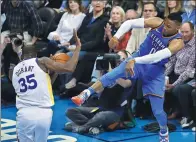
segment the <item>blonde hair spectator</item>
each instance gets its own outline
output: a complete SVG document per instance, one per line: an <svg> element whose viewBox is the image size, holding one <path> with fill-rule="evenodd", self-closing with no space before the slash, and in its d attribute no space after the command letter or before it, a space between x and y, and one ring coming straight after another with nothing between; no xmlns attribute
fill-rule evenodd
<svg viewBox="0 0 196 142"><path fill-rule="evenodd" d="M112 15L115 9L116 11L116 8L119 12L121 16L121 20L119 24L123 23L125 20L125 12L122 7L118 6L114 6L111 11L110 16L110 22L114 24L113 22L114 22L111 17L112 17Z"/></svg>
<svg viewBox="0 0 196 142"><path fill-rule="evenodd" d="M166 0L166 4L165 8L164 17L167 17L170 13L181 12L182 10L182 0Z"/></svg>

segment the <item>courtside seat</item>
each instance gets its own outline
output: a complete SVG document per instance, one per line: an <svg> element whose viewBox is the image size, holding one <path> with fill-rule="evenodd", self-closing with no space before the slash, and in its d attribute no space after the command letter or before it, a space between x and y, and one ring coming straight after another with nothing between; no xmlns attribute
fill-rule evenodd
<svg viewBox="0 0 196 142"><path fill-rule="evenodd" d="M60 21L62 16L63 16L64 12L58 12L60 13L56 13L56 15L49 28L49 32L50 30L49 34L51 32L56 30Z"/></svg>
<svg viewBox="0 0 196 142"><path fill-rule="evenodd" d="M44 53L47 48L47 46L48 42L49 42L47 38L50 32L54 31L56 30L61 18L64 13L64 12L57 13L56 11L50 8L46 7L49 11L49 9L53 11L50 15L53 15L52 16L54 15L53 19L52 17L50 22L49 17L47 20L47 18L49 15L50 14L46 14L46 15L43 19L41 18L45 27L44 28L45 30L43 34L42 39L37 41L35 45L35 48L36 46L38 52L38 56L40 57L45 55L45 53ZM44 13L47 12L47 10L45 11L44 9L44 11L45 12L41 11L41 15L42 13L44 17Z"/></svg>
<svg viewBox="0 0 196 142"><path fill-rule="evenodd" d="M50 32L49 30L51 26L51 25L57 14L57 13L54 9L47 7L43 7L39 9L38 8L38 13L43 23L43 31L42 36L41 34L39 41L38 39L36 43L35 44L36 49L37 47L38 53L43 48L47 46L47 37Z"/></svg>

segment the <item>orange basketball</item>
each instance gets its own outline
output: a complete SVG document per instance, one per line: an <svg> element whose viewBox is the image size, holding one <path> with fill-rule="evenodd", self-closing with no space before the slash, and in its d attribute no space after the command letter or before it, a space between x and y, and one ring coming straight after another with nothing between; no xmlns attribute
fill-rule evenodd
<svg viewBox="0 0 196 142"><path fill-rule="evenodd" d="M64 53L58 53L56 54L51 58L56 62L62 63L66 63L70 58L71 57Z"/></svg>

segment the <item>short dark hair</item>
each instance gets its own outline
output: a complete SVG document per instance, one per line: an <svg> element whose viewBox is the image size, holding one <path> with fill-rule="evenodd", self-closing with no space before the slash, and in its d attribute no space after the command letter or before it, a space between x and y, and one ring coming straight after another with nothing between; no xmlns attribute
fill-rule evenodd
<svg viewBox="0 0 196 142"><path fill-rule="evenodd" d="M178 12L174 13L170 13L167 18L171 20L179 23L180 25L182 22L182 18L180 13Z"/></svg>
<svg viewBox="0 0 196 142"><path fill-rule="evenodd" d="M22 55L23 59L34 58L37 56L37 49L33 46L23 46L22 49Z"/></svg>
<svg viewBox="0 0 196 142"><path fill-rule="evenodd" d="M79 8L80 12L84 12L84 7L82 5L82 0L73 0L79 4ZM67 10L70 14L71 10L69 6L69 1L71 0L67 0L66 2Z"/></svg>
<svg viewBox="0 0 196 142"><path fill-rule="evenodd" d="M143 10L144 12L144 7L145 5L149 5L150 4L154 6L154 10L157 11L157 7L156 7L155 3L151 2L144 2L143 5Z"/></svg>
<svg viewBox="0 0 196 142"><path fill-rule="evenodd" d="M194 25L189 21L188 21L184 23L183 24L187 23L189 26L192 32L193 30L194 32Z"/></svg>

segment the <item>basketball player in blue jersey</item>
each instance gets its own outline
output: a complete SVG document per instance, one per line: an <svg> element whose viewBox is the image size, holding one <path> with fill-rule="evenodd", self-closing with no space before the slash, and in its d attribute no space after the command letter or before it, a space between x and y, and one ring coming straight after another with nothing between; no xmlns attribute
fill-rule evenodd
<svg viewBox="0 0 196 142"><path fill-rule="evenodd" d="M17 64L14 68L12 76L12 83L16 93L17 93L16 102L16 106L18 110L16 119L17 121L16 129L19 142L47 142L47 138L49 133L53 113L51 108L54 104L54 101L51 84L51 80L49 76L49 72L63 73L68 72L72 72L74 71L78 61L79 53L81 48L81 44L79 40L75 31L74 30L74 35L76 42L76 48L72 57L72 58L65 63L60 63L46 57L39 58L35 58L36 56L36 52L34 47L25 47L22 51L22 58L21 62ZM21 49L13 49L19 56Z"/></svg>
<svg viewBox="0 0 196 142"><path fill-rule="evenodd" d="M151 30L147 36L145 40L140 46L139 50L135 53L133 55L110 72L101 77L101 79L95 83L89 88L85 90L79 95L72 98L72 101L78 105L81 105L90 95L95 93L99 93L106 87L114 83L118 78L127 77L131 80L136 79L141 79L143 83L142 86L144 96L150 100L151 106L155 117L159 124L160 128L160 142L169 142L169 134L167 126L167 117L164 111L163 106L164 100L165 82L165 78L164 74L165 68L164 66L167 62L169 57L170 57L181 49L182 49L184 45L179 32L182 20L181 16L177 13L173 13L163 20L157 17L147 19L141 18L124 22L109 43L110 48L114 48L118 44L120 37L132 28L151 28Z"/></svg>

